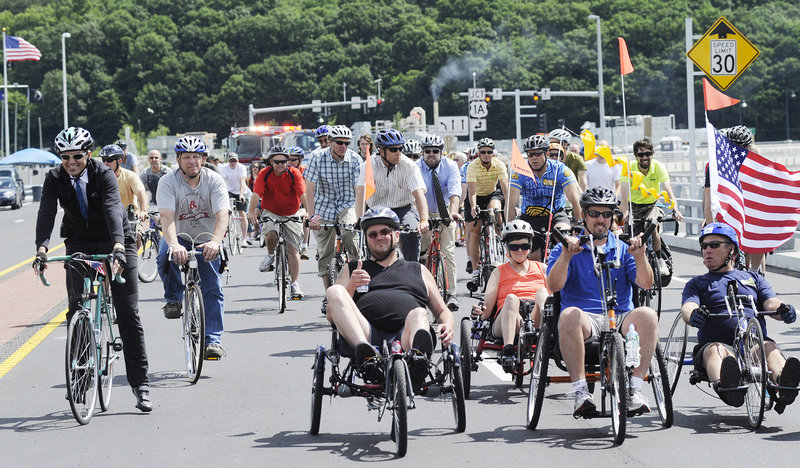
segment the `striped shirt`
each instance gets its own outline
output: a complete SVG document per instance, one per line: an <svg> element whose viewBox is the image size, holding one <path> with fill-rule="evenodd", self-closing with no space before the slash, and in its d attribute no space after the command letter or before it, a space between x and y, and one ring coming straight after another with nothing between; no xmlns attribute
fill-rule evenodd
<svg viewBox="0 0 800 468"><path fill-rule="evenodd" d="M488 170L483 167L479 158L477 158L470 163L467 171L467 175L466 179L467 183L474 182L477 184L476 195L483 196L489 195L494 192L498 181L508 179L508 173L505 164L496 157L492 157L491 164Z"/></svg>
<svg viewBox="0 0 800 468"><path fill-rule="evenodd" d="M388 170L378 154L371 156L369 160L372 165L376 191L366 204L371 207L378 206L386 206L390 208L401 208L414 202L413 191L419 189L425 192L426 187L418 166L407 156L401 155L399 162L392 170ZM361 174L357 185L361 187L365 186L365 161L362 166Z"/></svg>
<svg viewBox="0 0 800 468"><path fill-rule="evenodd" d="M314 214L321 216L325 220L335 220L340 213L355 205L355 186L361 171L361 157L353 151L348 149L341 162L337 162L331 155L331 148L326 148L323 152L315 156L309 163L304 173L307 180L316 184L314 195Z"/></svg>

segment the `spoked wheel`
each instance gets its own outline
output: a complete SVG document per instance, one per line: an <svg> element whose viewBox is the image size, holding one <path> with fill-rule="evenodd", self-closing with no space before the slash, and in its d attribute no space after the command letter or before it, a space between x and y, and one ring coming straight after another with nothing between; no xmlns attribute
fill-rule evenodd
<svg viewBox="0 0 800 468"><path fill-rule="evenodd" d="M285 245L279 244L276 250L275 280L277 284L279 303L279 313L284 313L287 301L287 290L288 268L285 247Z"/></svg>
<svg viewBox="0 0 800 468"><path fill-rule="evenodd" d="M653 271L653 284L649 291L649 296L650 302L649 306L655 310L660 319L662 300L661 273L658 266L658 261L654 252L649 260Z"/></svg>
<svg viewBox="0 0 800 468"><path fill-rule="evenodd" d="M66 345L66 360L65 364L67 395L72 413L77 421L82 425L88 424L92 418L97 399L98 387L97 352L94 332L91 321L85 311L78 311L72 318L68 327Z"/></svg>
<svg viewBox="0 0 800 468"><path fill-rule="evenodd" d="M527 418L527 428L532 430L536 429L541 413L541 409L548 380L547 374L551 340L550 324L547 320L543 320L540 331L539 340L536 347L532 369L530 375L530 382L528 395Z"/></svg>
<svg viewBox="0 0 800 468"><path fill-rule="evenodd" d="M317 435L319 431L321 416L323 391L325 367L325 350L323 346L318 346L316 352L314 360L312 384L311 419L310 435Z"/></svg>
<svg viewBox="0 0 800 468"><path fill-rule="evenodd" d="M660 343L657 343L653 357L649 369L649 379L653 389L657 408L664 427L670 427L673 423L673 411L672 396L668 379L667 366Z"/></svg>
<svg viewBox="0 0 800 468"><path fill-rule="evenodd" d="M200 377L203 364L205 348L205 320L204 307L201 290L198 285L194 284L188 287L185 304L185 306L182 318L186 369L190 383L195 384Z"/></svg>
<svg viewBox="0 0 800 468"><path fill-rule="evenodd" d="M684 361L688 338L688 328L682 317L680 311L672 324L664 349L664 356L666 364L666 372L665 377L669 385L670 394L674 395Z"/></svg>
<svg viewBox="0 0 800 468"><path fill-rule="evenodd" d="M465 399L469 398L471 382L471 375L473 363L473 351L471 337L472 320L468 317L464 317L461 321L460 330L460 347L461 359L460 372L462 376L462 381Z"/></svg>
<svg viewBox="0 0 800 468"><path fill-rule="evenodd" d="M602 374L607 375L608 380L605 391L610 401L610 405L614 443L621 444L624 442L626 429L628 391L627 373L625 367L625 362L624 349L622 341L622 336L618 333L613 333L610 339L609 347L604 358L608 371Z"/></svg>
<svg viewBox="0 0 800 468"><path fill-rule="evenodd" d="M393 433L398 457L404 457L407 451L407 412L408 408L407 393L407 373L406 368L400 358L393 361L392 376L393 374L391 389L391 405L393 425L392 432Z"/></svg>
<svg viewBox="0 0 800 468"><path fill-rule="evenodd" d="M435 276L437 287L439 291L441 296L446 303L449 298L448 293L448 284L446 275L444 259L440 251L436 255L434 259L433 272L435 272Z"/></svg>
<svg viewBox="0 0 800 468"><path fill-rule="evenodd" d="M754 429L758 428L762 423L765 409L765 401L767 374L765 350L763 336L759 322L755 318L748 319L746 331L735 351L742 371L742 379L748 385L745 401L750 426Z"/></svg>
<svg viewBox="0 0 800 468"><path fill-rule="evenodd" d="M242 243L242 234L240 230L240 226L238 220L234 220L233 225L233 231L232 242L233 240L232 250L235 250L236 255L242 253L241 241Z"/></svg>
<svg viewBox="0 0 800 468"><path fill-rule="evenodd" d="M454 357L459 351L454 343L449 347L451 355L447 362L449 378L452 386L452 391L451 396L456 426L456 432L464 432L466 428L466 420L465 397L462 375L460 368L454 367Z"/></svg>
<svg viewBox="0 0 800 468"><path fill-rule="evenodd" d="M142 238L141 252L139 256L138 275L139 280L145 283L150 283L155 279L158 273L157 270L157 258L159 246L155 236L148 231Z"/></svg>
<svg viewBox="0 0 800 468"><path fill-rule="evenodd" d="M103 317L101 329L101 341L97 344L100 355L100 361L98 367L99 383L98 390L100 407L103 412L109 410L113 382L114 368L115 363L118 357L117 353L114 349L114 344L111 340L111 324L110 320L111 314L109 310Z"/></svg>

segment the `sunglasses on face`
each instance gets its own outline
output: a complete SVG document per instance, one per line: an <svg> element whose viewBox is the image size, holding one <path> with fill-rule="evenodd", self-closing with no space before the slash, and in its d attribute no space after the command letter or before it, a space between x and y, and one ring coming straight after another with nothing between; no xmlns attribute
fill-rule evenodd
<svg viewBox="0 0 800 468"><path fill-rule="evenodd" d="M341 146L348 146L350 145L350 141L334 140L334 143Z"/></svg>
<svg viewBox="0 0 800 468"><path fill-rule="evenodd" d="M273 158L272 163L279 165L285 164L289 161L287 159L279 160L274 160Z"/></svg>
<svg viewBox="0 0 800 468"><path fill-rule="evenodd" d="M400 152L402 149L402 147L388 147L387 146L386 151L394 153Z"/></svg>
<svg viewBox="0 0 800 468"><path fill-rule="evenodd" d="M289 161L294 162L300 161L302 159L300 158L289 158Z"/></svg>
<svg viewBox="0 0 800 468"><path fill-rule="evenodd" d="M389 228L384 228L380 230L373 231L367 234L370 239L375 239L379 237L384 237L389 236L392 232L393 231Z"/></svg>
<svg viewBox="0 0 800 468"><path fill-rule="evenodd" d="M604 211L590 210L586 210L585 212L589 217L596 218L601 216L605 218L606 219L610 219L613 215L613 211Z"/></svg>
<svg viewBox="0 0 800 468"><path fill-rule="evenodd" d="M69 155L61 154L60 156L63 161L67 161L71 158L77 161L77 160L81 160L85 155L84 153L81 153L77 154Z"/></svg>
<svg viewBox="0 0 800 468"><path fill-rule="evenodd" d="M433 148L435 149L426 149L423 151L427 154L439 154L441 150Z"/></svg>
<svg viewBox="0 0 800 468"><path fill-rule="evenodd" d="M524 251L528 251L532 248L530 243L526 243L524 244L507 244L507 247L509 251L518 251L522 250Z"/></svg>
<svg viewBox="0 0 800 468"><path fill-rule="evenodd" d="M712 249L718 249L721 245L726 244L730 244L730 242L717 241L713 241L711 242L702 242L700 243L701 251L706 249L709 247Z"/></svg>
<svg viewBox="0 0 800 468"><path fill-rule="evenodd" d="M105 163L107 163L112 162L117 160L117 158L113 157L101 157L101 160Z"/></svg>
<svg viewBox="0 0 800 468"><path fill-rule="evenodd" d="M493 150L481 150L480 153L482 155L489 154L493 154Z"/></svg>
<svg viewBox="0 0 800 468"><path fill-rule="evenodd" d="M540 157L544 155L545 155L545 151L530 151L526 153L528 157L537 156L535 157Z"/></svg>
<svg viewBox="0 0 800 468"><path fill-rule="evenodd" d="M635 155L638 157L651 157L653 153L649 151L645 151L647 152L640 152Z"/></svg>

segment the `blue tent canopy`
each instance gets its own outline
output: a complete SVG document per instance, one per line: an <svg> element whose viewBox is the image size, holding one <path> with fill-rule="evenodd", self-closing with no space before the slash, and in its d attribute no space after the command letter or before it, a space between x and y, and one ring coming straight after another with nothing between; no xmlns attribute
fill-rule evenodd
<svg viewBox="0 0 800 468"><path fill-rule="evenodd" d="M61 159L57 156L47 151L36 148L27 148L16 152L1 160L0 161L0 165L46 165L55 166L61 164Z"/></svg>

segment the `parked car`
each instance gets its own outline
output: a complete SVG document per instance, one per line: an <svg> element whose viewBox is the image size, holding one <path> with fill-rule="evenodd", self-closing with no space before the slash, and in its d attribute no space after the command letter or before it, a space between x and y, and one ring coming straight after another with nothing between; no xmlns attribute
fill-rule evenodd
<svg viewBox="0 0 800 468"><path fill-rule="evenodd" d="M22 186L13 179L9 177L0 177L0 206L10 205L12 209L19 209L22 205L24 199Z"/></svg>
<svg viewBox="0 0 800 468"><path fill-rule="evenodd" d="M20 187L22 188L23 200L25 195L24 183L17 169L12 167L4 167L0 169L0 177L9 177L15 180Z"/></svg>

